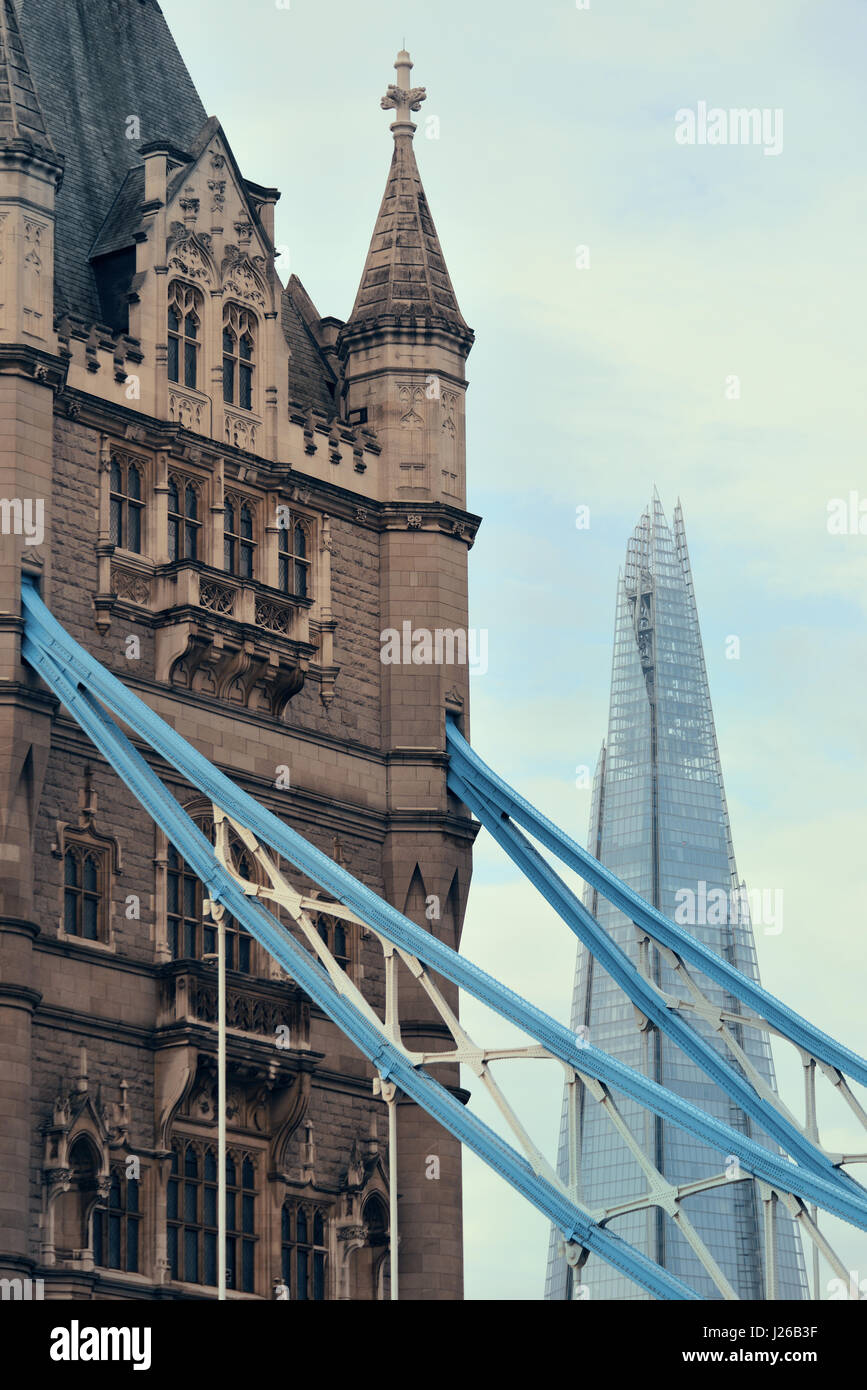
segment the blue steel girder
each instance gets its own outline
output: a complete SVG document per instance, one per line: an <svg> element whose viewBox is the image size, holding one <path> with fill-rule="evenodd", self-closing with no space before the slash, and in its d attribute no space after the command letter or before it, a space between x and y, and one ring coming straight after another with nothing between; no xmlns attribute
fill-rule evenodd
<svg viewBox="0 0 867 1390"><path fill-rule="evenodd" d="M537 810L488 767L460 733L454 720L448 717L446 732L450 764L466 784L476 786L498 811L522 827L660 943L674 951L765 1019L776 1030L812 1056L867 1086L867 1061L817 1028L656 909Z"/></svg>
<svg viewBox="0 0 867 1390"><path fill-rule="evenodd" d="M808 1169L867 1197L867 1193L846 1173L842 1173L801 1131L753 1088L690 1024L666 1006L659 994L527 839L475 786L468 785L458 773L450 769L449 786L475 814L517 865L647 1018L681 1047L691 1059L773 1138Z"/></svg>

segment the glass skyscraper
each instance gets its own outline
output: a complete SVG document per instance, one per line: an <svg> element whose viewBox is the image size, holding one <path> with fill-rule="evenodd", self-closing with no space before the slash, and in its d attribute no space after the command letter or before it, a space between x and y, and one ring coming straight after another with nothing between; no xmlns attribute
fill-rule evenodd
<svg viewBox="0 0 867 1390"><path fill-rule="evenodd" d="M609 726L594 779L589 842L591 852L643 896L751 978L758 979L752 923L744 907L746 891L737 874L680 503L670 529L656 493L628 543L625 568L618 580ZM583 946L579 946L572 1009L572 1028L586 1028L590 1042L778 1152L777 1148L677 1046L652 1028L641 1029L632 1003ZM733 1181L685 1198L682 1208L739 1296L751 1300L764 1299L762 1202L755 1181ZM578 1122L578 1203L593 1215L644 1195L647 1179L599 1104L581 1086ZM615 1093L620 1113L643 1151L670 1184L679 1185L723 1173L726 1157ZM609 1227L710 1299L722 1296L674 1222L656 1207L614 1217ZM582 1270L575 1296L557 1232L551 1232L546 1298L633 1299L648 1295L593 1255ZM808 1297L800 1236L790 1216L777 1206L778 1298ZM636 964L639 957L638 936L631 921L594 891L586 889L585 904ZM775 1089L773 1061L765 1034L734 1024L737 1041L767 1083ZM660 988L681 997L684 991L652 947L648 964ZM737 1002L698 972L691 973L713 1003L737 1011ZM568 1180L567 1111L564 1099L558 1162L561 1178ZM720 1048L707 1024L692 1023Z"/></svg>

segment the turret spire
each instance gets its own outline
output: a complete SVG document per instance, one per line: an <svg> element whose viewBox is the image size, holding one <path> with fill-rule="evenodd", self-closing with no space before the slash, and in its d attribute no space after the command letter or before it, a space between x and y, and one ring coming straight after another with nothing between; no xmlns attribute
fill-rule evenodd
<svg viewBox="0 0 867 1390"><path fill-rule="evenodd" d="M56 163L56 155L50 139L22 42L15 10L12 0L0 0L0 147L28 145L34 152L50 155Z"/></svg>
<svg viewBox="0 0 867 1390"><path fill-rule="evenodd" d="M394 64L398 82L391 84L381 102L382 109L395 111L397 117L390 127L395 141L392 164L356 300L348 324L388 317L431 320L472 341L472 336L460 312L421 181L413 148L413 137L417 127L410 117L426 98L426 88L410 86L412 65L409 53L402 48Z"/></svg>

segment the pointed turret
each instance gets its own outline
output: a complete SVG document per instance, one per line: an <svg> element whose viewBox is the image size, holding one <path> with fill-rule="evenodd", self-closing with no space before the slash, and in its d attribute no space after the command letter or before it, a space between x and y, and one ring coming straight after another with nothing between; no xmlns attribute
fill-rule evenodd
<svg viewBox="0 0 867 1390"><path fill-rule="evenodd" d="M467 646L467 551L479 519L465 512L465 362L474 338L459 310L415 162L411 113L418 110L426 92L410 86L411 60L403 49L396 58L397 84L389 87L381 105L396 112L391 168L353 312L337 337L347 421L374 429L381 452L378 465L380 633L446 633ZM383 849L383 878L386 896L402 910L454 947L458 946L470 874L470 820L455 833L455 807L447 792L444 749L446 708L467 718L469 700L468 659L455 652L422 664L404 657L381 665L382 748L389 765L389 810ZM454 1218L461 1205L460 1148L415 1105L402 1099L397 1108L401 1299L458 1299L462 1296L459 1228ZM407 979L401 982L402 1030L421 1054L446 1047L441 1022L420 985ZM448 1086L460 1085L458 1070L439 1067L436 1074ZM457 1009L456 991L444 981L441 986L452 1007ZM436 1157L438 1181L430 1182L430 1157Z"/></svg>
<svg viewBox="0 0 867 1390"><path fill-rule="evenodd" d="M46 153L56 161L56 153L52 144L24 50L16 13L12 0L3 0L0 4L0 146L7 149L11 146L27 147L35 153Z"/></svg>
<svg viewBox="0 0 867 1390"><path fill-rule="evenodd" d="M383 109L396 111L391 128L394 145L391 167L352 314L340 331L337 346L342 366L345 413L351 422L370 424L383 446L383 497L417 502L426 497L462 507L465 495L464 460L464 424L465 364L474 336L460 312L421 181L412 146L416 126L410 114L418 110L426 96L425 88L410 86L411 58L401 49L394 64L398 80L380 101Z"/></svg>
<svg viewBox="0 0 867 1390"><path fill-rule="evenodd" d="M1 342L24 342L51 350L53 343L53 254L56 193L62 178L63 162L52 143L22 39L13 0L0 0L0 236L6 247L0 283L5 310L0 335Z"/></svg>
<svg viewBox="0 0 867 1390"><path fill-rule="evenodd" d="M454 327L461 336L470 332L461 314L423 188L413 148L414 125L410 113L418 111L427 94L424 88L410 88L410 72L413 66L408 53L402 49L395 63L398 81L390 86L381 102L382 109L394 109L397 117L391 127L395 143L391 166L354 307L349 324L387 317L419 316Z"/></svg>

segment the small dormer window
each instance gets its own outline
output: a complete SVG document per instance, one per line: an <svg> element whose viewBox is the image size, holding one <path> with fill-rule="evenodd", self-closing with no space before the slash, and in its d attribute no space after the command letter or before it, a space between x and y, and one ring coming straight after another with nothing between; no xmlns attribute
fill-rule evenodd
<svg viewBox="0 0 867 1390"><path fill-rule="evenodd" d="M233 304L228 304L224 312L223 335L223 397L226 404L235 405L246 410L253 410L256 333L257 326L255 316L249 311Z"/></svg>
<svg viewBox="0 0 867 1390"><path fill-rule="evenodd" d="M168 312L168 377L170 381L195 389L198 381L198 357L201 341L201 300L196 291L180 282L174 282L170 289Z"/></svg>

